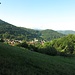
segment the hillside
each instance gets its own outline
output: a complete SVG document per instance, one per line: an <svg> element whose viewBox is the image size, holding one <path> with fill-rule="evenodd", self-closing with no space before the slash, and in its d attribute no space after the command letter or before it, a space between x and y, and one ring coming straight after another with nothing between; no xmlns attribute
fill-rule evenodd
<svg viewBox="0 0 75 75"><path fill-rule="evenodd" d="M61 31L57 31L57 32L68 35L69 34L75 34L75 31L71 30L67 30L63 31L65 30L59 30Z"/></svg>
<svg viewBox="0 0 75 75"><path fill-rule="evenodd" d="M0 20L0 36L4 37L5 38L9 38L18 39L22 39L29 40L27 39L37 38L38 37L37 32L37 31L30 29L25 28L17 27L4 21Z"/></svg>
<svg viewBox="0 0 75 75"><path fill-rule="evenodd" d="M45 30L39 31L41 30L35 30L21 27L17 27L4 21L0 20L0 38L7 38L14 39L27 40L31 40L35 38L40 39L38 40L42 40L42 39L47 41L51 41L50 40L64 36L63 34L56 32L58 31L50 30Z"/></svg>
<svg viewBox="0 0 75 75"><path fill-rule="evenodd" d="M46 55L31 51L17 47L13 47L2 43L0 43L0 75L75 75L75 57L69 58L65 57L64 59L64 57L56 56L50 56Z"/></svg>
<svg viewBox="0 0 75 75"><path fill-rule="evenodd" d="M54 39L59 38L65 35L62 35L64 34L58 33L59 32L52 30L49 29L41 31L41 36L42 36L44 40L48 40L49 41Z"/></svg>

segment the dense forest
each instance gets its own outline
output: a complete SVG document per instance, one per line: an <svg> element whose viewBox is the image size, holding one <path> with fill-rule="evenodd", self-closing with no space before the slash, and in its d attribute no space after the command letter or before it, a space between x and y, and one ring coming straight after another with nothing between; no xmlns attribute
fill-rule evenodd
<svg viewBox="0 0 75 75"><path fill-rule="evenodd" d="M20 27L17 27L4 21L0 20L0 38L12 39L23 40L33 40L35 38L39 39L37 40L42 40L49 41L53 39L58 38L64 36L63 34L56 32L58 31L50 30L37 30Z"/></svg>

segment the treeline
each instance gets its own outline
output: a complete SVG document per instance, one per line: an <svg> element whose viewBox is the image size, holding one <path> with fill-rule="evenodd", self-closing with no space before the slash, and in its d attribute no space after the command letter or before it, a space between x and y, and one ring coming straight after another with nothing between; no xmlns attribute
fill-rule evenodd
<svg viewBox="0 0 75 75"><path fill-rule="evenodd" d="M50 55L55 56L55 55L66 56L70 56L71 55L72 56L74 54L75 50L75 35L70 35L57 39L53 40L49 42L44 43L44 45L38 44L34 45L28 44L25 42L18 44L16 44L16 46L23 47L28 49L32 51L35 51L41 53Z"/></svg>

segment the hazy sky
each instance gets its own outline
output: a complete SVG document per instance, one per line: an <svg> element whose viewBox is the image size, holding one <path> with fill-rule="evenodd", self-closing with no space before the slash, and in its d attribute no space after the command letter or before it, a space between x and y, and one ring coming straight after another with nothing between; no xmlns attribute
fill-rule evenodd
<svg viewBox="0 0 75 75"><path fill-rule="evenodd" d="M15 25L18 26L35 29L46 29L61 30L75 30L75 0L0 0L0 2L3 4L0 4L0 19L4 20L5 21Z"/></svg>

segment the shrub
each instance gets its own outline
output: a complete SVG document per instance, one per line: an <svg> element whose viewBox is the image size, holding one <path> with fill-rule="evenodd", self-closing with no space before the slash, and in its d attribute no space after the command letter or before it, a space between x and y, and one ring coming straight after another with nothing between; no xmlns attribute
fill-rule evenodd
<svg viewBox="0 0 75 75"><path fill-rule="evenodd" d="M55 55L57 55L57 50L53 47L48 46L48 47L45 48L46 52L46 54L54 56Z"/></svg>
<svg viewBox="0 0 75 75"><path fill-rule="evenodd" d="M24 41L25 42L15 44L15 46L24 47L25 48L29 48L28 44Z"/></svg>

